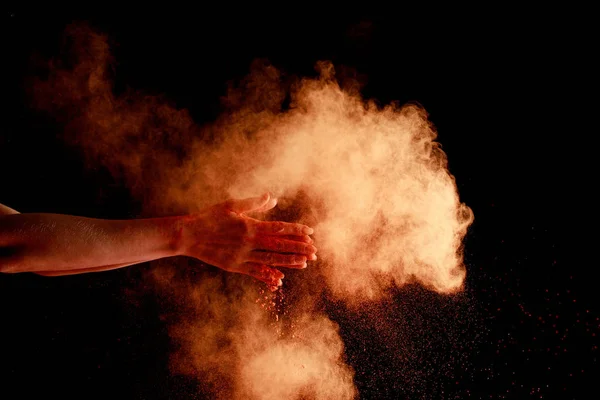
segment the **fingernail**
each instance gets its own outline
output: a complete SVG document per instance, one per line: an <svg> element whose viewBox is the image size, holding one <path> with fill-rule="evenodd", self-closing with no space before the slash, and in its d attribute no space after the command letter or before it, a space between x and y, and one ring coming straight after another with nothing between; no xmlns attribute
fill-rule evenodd
<svg viewBox="0 0 600 400"><path fill-rule="evenodd" d="M301 269L303 269L307 268L307 263L306 262L302 265Z"/></svg>
<svg viewBox="0 0 600 400"><path fill-rule="evenodd" d="M310 235L314 233L312 232L314 232L312 228L308 227L304 227L303 229L303 233L307 235Z"/></svg>
<svg viewBox="0 0 600 400"><path fill-rule="evenodd" d="M310 257L311 260L313 261L317 260L317 256L316 254L312 254Z"/></svg>

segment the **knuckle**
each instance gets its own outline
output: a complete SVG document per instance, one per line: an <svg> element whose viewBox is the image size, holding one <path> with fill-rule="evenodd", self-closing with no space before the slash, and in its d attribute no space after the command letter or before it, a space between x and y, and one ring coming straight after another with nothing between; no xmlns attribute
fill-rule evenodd
<svg viewBox="0 0 600 400"><path fill-rule="evenodd" d="M279 258L278 262L282 265L286 265L290 263L289 261L290 257L289 255L280 255Z"/></svg>
<svg viewBox="0 0 600 400"><path fill-rule="evenodd" d="M282 261L281 259L282 264L294 264L294 256L288 255L284 255L286 256L282 256Z"/></svg>
<svg viewBox="0 0 600 400"><path fill-rule="evenodd" d="M263 258L265 262L265 263L270 264L274 262L274 253L266 252L263 254Z"/></svg>
<svg viewBox="0 0 600 400"><path fill-rule="evenodd" d="M281 264L281 255L274 253L273 252L270 258L270 261L268 265L272 266L276 266Z"/></svg>
<svg viewBox="0 0 600 400"><path fill-rule="evenodd" d="M281 240L275 240L274 243L274 247L275 247L277 251L282 251L284 247L284 242Z"/></svg>
<svg viewBox="0 0 600 400"><path fill-rule="evenodd" d="M277 233L281 232L285 229L285 225L283 222L279 221L278 221L274 223L273 227L275 232Z"/></svg>

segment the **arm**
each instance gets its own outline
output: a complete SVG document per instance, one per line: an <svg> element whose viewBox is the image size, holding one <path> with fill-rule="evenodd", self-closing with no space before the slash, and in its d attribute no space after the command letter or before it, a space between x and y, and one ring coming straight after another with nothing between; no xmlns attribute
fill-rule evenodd
<svg viewBox="0 0 600 400"><path fill-rule="evenodd" d="M123 267L131 265L136 263L123 263L121 264L117 264L97 267L80 269L75 269L63 271L39 271L35 273L45 276L55 276L68 275L92 272L99 272ZM8 215L19 214L19 212L7 206L0 204L0 223L3 215ZM0 260L2 262L2 256L3 248L0 244ZM0 272L4 272L2 267L2 263L0 262L0 268ZM8 254L9 250L4 248L4 251ZM0 231L1 233L2 224L0 224ZM0 232L0 237L2 236Z"/></svg>
<svg viewBox="0 0 600 400"><path fill-rule="evenodd" d="M0 216L0 272L34 272L54 274L71 273L80 270L84 272L101 267L110 267L123 266L170 256L178 255L177 231L180 219L176 217L132 220L108 220L87 218L68 215L48 214L13 214Z"/></svg>
<svg viewBox="0 0 600 400"><path fill-rule="evenodd" d="M60 275L107 270L166 257L181 255L194 257L228 271L247 274L273 285L280 285L283 274L273 267L304 268L307 260L314 260L316 251L308 235L313 231L304 225L279 222L260 221L247 216L247 212L264 212L276 206L276 201L267 195L260 198L233 200L214 206L200 213L174 217L128 220L106 220L54 214L17 214L0 215L0 272L33 272L45 275Z"/></svg>

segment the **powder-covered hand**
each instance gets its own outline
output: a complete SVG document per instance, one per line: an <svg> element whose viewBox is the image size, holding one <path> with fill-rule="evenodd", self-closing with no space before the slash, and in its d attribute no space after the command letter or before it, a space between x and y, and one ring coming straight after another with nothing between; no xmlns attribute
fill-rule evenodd
<svg viewBox="0 0 600 400"><path fill-rule="evenodd" d="M265 212L275 207L278 201L267 193L261 197L238 200L230 200L211 207L199 213L185 217L182 233L182 251L184 255L193 257L227 271L246 274L266 283L271 286L281 286L284 274L274 267L305 269L309 260L316 260L316 247L312 245L312 240L309 236L314 231L306 225L276 221L263 221L249 217L247 213Z"/></svg>

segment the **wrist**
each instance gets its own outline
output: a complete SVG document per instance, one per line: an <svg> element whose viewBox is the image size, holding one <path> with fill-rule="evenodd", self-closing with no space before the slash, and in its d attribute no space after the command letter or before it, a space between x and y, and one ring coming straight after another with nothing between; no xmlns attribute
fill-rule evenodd
<svg viewBox="0 0 600 400"><path fill-rule="evenodd" d="M184 238L184 233L186 222L186 216L175 216L171 217L163 217L145 220L152 223L154 234L155 249L162 253L165 257L174 256L185 255L186 249Z"/></svg>
<svg viewBox="0 0 600 400"><path fill-rule="evenodd" d="M169 230L168 228L169 236L169 248L173 255L176 256L187 255L188 251L185 238L185 233L188 229L187 228L189 216L185 215L183 216L170 217Z"/></svg>
<svg viewBox="0 0 600 400"><path fill-rule="evenodd" d="M197 235L198 215L189 214L175 217L172 217L171 227L170 245L171 251L177 256L191 256L193 246L197 245L200 240L198 233Z"/></svg>

